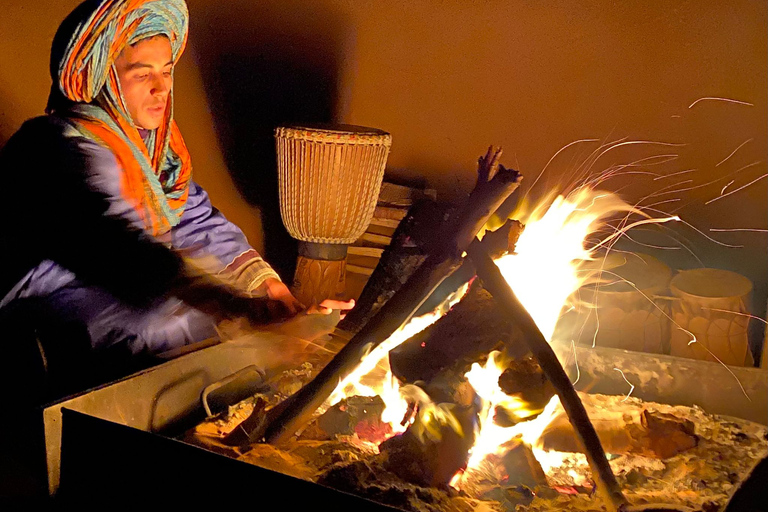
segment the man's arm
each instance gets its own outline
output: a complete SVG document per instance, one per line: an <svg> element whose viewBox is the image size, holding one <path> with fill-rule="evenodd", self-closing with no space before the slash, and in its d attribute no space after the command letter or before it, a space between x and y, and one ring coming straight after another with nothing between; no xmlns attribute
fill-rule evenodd
<svg viewBox="0 0 768 512"><path fill-rule="evenodd" d="M198 262L202 268L217 273L240 289L250 294L268 297L285 303L292 312L303 308L281 281L279 276L257 251L251 247L242 231L234 224L226 219L211 203L206 192L196 182L191 182L186 207L179 224L172 229L172 245L186 257Z"/></svg>
<svg viewBox="0 0 768 512"><path fill-rule="evenodd" d="M257 302L212 279L192 274L180 256L144 233L137 225L131 210L120 196L111 192L119 184L119 169L109 151L87 140L66 136L67 123L39 117L26 123L3 149L0 161L4 181L3 206L4 238L11 243L4 250L13 251L14 261L26 262L30 269L44 259L49 259L72 271L84 283L101 287L127 303L145 307L158 297L173 294L195 307L219 317L241 315L263 323L273 311L280 316L280 307L265 301Z"/></svg>

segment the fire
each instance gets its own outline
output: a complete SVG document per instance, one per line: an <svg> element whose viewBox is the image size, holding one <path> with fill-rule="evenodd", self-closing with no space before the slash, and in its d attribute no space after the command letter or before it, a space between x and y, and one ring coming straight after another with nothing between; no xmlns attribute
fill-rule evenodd
<svg viewBox="0 0 768 512"><path fill-rule="evenodd" d="M589 189L579 189L567 197L558 196L551 203L545 202L536 207L529 215L517 216L526 226L516 246L516 253L503 256L495 262L507 281L536 323L543 335L550 340L563 307L567 306L569 297L588 280L596 277L594 271L586 271L586 264L596 258L594 251L585 245L588 237L603 227L606 217L621 212L640 213L613 194Z"/></svg>
<svg viewBox="0 0 768 512"><path fill-rule="evenodd" d="M526 214L518 212L512 216L526 225L513 253L496 260L498 267L545 337L550 341L561 313L577 290L587 282L599 280L601 268L599 250L605 251L609 243L628 229L639 224L670 221L678 218L653 219L611 193L581 187L565 197L559 196L542 202ZM528 410L524 401L507 395L499 388L498 380L505 367L499 353L491 353L484 365L475 363L465 376L483 402L478 421L478 428L467 469L475 467L489 454L498 453L502 445L515 438L532 446L536 456L545 471L563 461L560 454L548 454L536 448L536 442L555 414L559 401L555 396L542 411ZM420 415L417 424L423 431L421 435L430 435L430 421L451 425L449 408L433 404L424 391L413 385L401 387L391 373L388 356L389 351L433 323L442 315L442 310L414 319L371 352L355 372L338 385L328 405L350 395L381 396L387 407L382 419L392 425L394 433L402 432L409 426L404 420L410 404L416 404ZM503 427L493 422L497 408L504 408L517 423L510 427ZM609 227L608 218L622 215L619 228ZM641 216L641 220L631 224L627 221L631 215ZM457 302L463 294L463 290L454 294L453 301ZM594 236L598 237L590 246L588 239ZM452 483L460 482L461 476L457 475Z"/></svg>
<svg viewBox="0 0 768 512"><path fill-rule="evenodd" d="M449 308L461 299L468 287L464 286L447 299L445 305L432 312L412 319L373 350L350 375L339 384L327 401L323 410L347 397L354 396L380 396L384 402L385 406L381 419L392 426L392 435L406 431L407 425L402 422L409 408L409 403L416 403L424 410L431 401L425 392L416 386L409 385L401 387L393 375L389 363L389 352L442 317L445 308Z"/></svg>
<svg viewBox="0 0 768 512"><path fill-rule="evenodd" d="M499 362L500 352L491 352L485 365L473 364L469 372L465 376L483 402L479 423L479 430L467 465L468 469L476 467L486 455L497 452L498 446L516 437L521 437L522 440L531 444L538 438L551 419L555 406L559 403L557 399L553 398L536 420L519 423L510 427L504 427L497 425L494 421L494 417L497 407L503 408L509 412L511 416L519 420L523 420L536 414L540 411L527 410L525 403L515 397L509 396L500 389L498 380L505 367Z"/></svg>
<svg viewBox="0 0 768 512"><path fill-rule="evenodd" d="M561 313L579 288L588 282L600 279L600 267L589 263L599 259L598 248L633 226L651 222L665 222L676 218L652 219L611 193L582 188L565 197L559 196L551 201L542 202L527 215L517 214L526 226L517 243L515 253L505 255L495 261L501 273L534 320L541 333L550 341ZM560 454L550 454L536 448L536 442L552 419L559 404L559 399L555 396L536 419L504 428L492 421L496 407L503 407L515 418L526 418L539 412L525 410L523 405L499 389L498 380L504 368L498 361L498 355L491 353L485 365L474 364L466 377L484 402L478 431L467 469L475 468L487 454L497 453L501 445L516 437L535 448L533 452L545 472L563 461ZM588 248L588 239L607 227L607 219L618 213L627 215L640 214L643 219L613 231Z"/></svg>

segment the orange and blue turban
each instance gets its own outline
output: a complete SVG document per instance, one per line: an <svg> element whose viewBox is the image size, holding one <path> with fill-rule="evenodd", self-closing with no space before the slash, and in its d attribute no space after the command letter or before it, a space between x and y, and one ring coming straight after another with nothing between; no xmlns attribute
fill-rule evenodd
<svg viewBox="0 0 768 512"><path fill-rule="evenodd" d="M188 12L184 0L88 0L76 8L61 25L54 39L51 54L51 74L53 82L47 111L71 118L83 135L112 150L121 168L121 189L125 197L136 209L148 232L154 235L164 234L178 223L186 203L191 175L191 166L189 154L173 117L173 89L168 98L163 123L143 139L128 112L120 90L115 61L126 47L144 39L160 35L166 36L171 44L173 63L177 62L186 44L188 29Z"/></svg>

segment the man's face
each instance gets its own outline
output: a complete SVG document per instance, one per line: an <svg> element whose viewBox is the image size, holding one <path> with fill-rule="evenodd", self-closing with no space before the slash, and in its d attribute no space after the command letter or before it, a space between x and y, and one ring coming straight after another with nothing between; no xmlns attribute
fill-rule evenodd
<svg viewBox="0 0 768 512"><path fill-rule="evenodd" d="M142 40L133 45L127 46L116 60L115 64L126 107L134 122L137 127L147 129L155 129L159 127L163 120L164 113L173 81L171 72L173 65L170 41L163 35Z"/></svg>

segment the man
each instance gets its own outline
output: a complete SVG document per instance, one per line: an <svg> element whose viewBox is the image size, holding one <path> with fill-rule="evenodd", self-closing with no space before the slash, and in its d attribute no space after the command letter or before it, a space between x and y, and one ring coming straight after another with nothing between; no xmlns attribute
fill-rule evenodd
<svg viewBox="0 0 768 512"><path fill-rule="evenodd" d="M188 12L184 0L87 0L68 16L54 38L51 55L52 86L46 116L27 121L0 152L0 181L6 185L0 203L0 215L4 224L0 237L5 258L0 279L0 324L11 325L18 332L35 332L47 355L57 354L71 361L74 340L88 339L88 350L98 354L154 354L215 336L217 321L242 315L257 324L288 318L303 309L269 265L248 244L241 231L212 207L205 192L191 178L191 161L180 132L173 119L173 69L186 44ZM333 302L327 306L347 310L352 304Z"/></svg>

